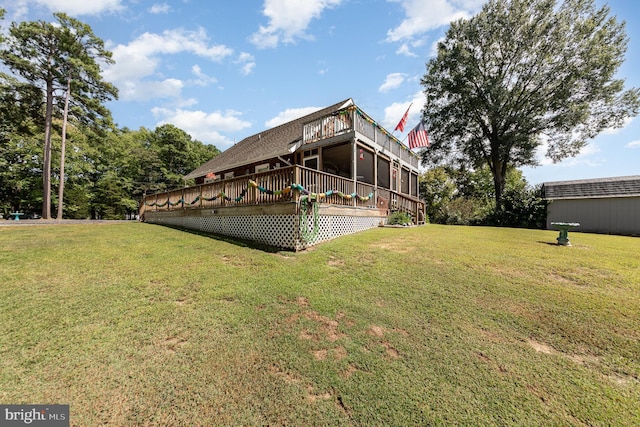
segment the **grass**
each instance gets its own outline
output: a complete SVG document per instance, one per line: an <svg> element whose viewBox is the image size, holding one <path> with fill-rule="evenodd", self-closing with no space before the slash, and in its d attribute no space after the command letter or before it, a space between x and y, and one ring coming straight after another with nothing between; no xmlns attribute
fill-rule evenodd
<svg viewBox="0 0 640 427"><path fill-rule="evenodd" d="M334 240L301 253L271 252L215 238L141 223L0 228L0 403L70 403L71 425L463 425L640 425L640 238L570 233L573 247L553 246L558 232L432 225L416 228L377 229Z"/></svg>

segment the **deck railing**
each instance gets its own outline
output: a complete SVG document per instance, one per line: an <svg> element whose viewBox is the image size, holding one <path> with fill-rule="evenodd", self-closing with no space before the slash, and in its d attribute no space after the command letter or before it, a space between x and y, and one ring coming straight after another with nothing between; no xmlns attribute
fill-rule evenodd
<svg viewBox="0 0 640 427"><path fill-rule="evenodd" d="M387 150L405 162L417 168L419 163L419 158L411 153L396 137L391 135L378 124L374 122L358 109L354 108L348 108L337 113L326 116L304 124L303 129L303 144L313 143L321 140L334 137L354 130L367 138L381 148Z"/></svg>
<svg viewBox="0 0 640 427"><path fill-rule="evenodd" d="M146 211L168 211L184 209L253 205L286 202L298 202L301 197L310 197L324 203L347 206L376 207L379 196L387 201L390 210L402 210L412 215L418 223L424 210L424 202L407 195L398 193L387 189L377 188L373 185L299 166L292 166L199 185L145 196L141 204L140 211L141 216Z"/></svg>

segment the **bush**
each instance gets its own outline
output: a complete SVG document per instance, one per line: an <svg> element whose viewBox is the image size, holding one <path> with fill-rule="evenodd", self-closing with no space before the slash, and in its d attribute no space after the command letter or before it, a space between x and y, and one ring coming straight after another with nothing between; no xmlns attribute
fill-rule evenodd
<svg viewBox="0 0 640 427"><path fill-rule="evenodd" d="M407 213L399 211L395 211L397 212L394 212L388 217L387 222L388 225L399 225L412 224L413 222L411 218Z"/></svg>
<svg viewBox="0 0 640 427"><path fill-rule="evenodd" d="M481 222L486 225L541 229L546 228L546 218L547 202L544 198L541 184L534 187L526 187L520 190L514 190L506 191L503 195L503 205L501 209L496 209Z"/></svg>

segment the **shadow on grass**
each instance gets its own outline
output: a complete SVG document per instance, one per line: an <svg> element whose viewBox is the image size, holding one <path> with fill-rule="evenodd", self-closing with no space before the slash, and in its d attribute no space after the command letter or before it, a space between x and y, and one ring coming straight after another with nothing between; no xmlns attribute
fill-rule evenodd
<svg viewBox="0 0 640 427"><path fill-rule="evenodd" d="M209 238L215 240L231 244L238 246L262 251L267 253L290 252L295 252L290 249L277 247L257 242L211 233L190 229L173 225L167 225L153 224L159 226L173 229L191 234Z"/></svg>
<svg viewBox="0 0 640 427"><path fill-rule="evenodd" d="M551 245L549 246L561 247L564 245L560 245L557 243L545 241L537 241L537 243Z"/></svg>

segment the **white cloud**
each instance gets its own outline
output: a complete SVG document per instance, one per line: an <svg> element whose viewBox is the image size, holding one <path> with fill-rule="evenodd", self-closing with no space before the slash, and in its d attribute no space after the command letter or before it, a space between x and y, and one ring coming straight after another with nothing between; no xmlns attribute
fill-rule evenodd
<svg viewBox="0 0 640 427"><path fill-rule="evenodd" d="M430 57L436 57L438 54L438 44L446 39L443 37L442 37L432 43L431 48L429 54Z"/></svg>
<svg viewBox="0 0 640 427"><path fill-rule="evenodd" d="M398 26L392 29L387 32L387 41L392 42L396 42L406 40L410 40L416 36L431 30L447 25L452 21L462 18L468 18L480 9L485 0L388 0L389 2L400 3L405 12L406 17Z"/></svg>
<svg viewBox="0 0 640 427"><path fill-rule="evenodd" d="M164 14L169 13L171 9L169 5L167 3L159 4L156 3L149 9L150 13L155 14Z"/></svg>
<svg viewBox="0 0 640 427"><path fill-rule="evenodd" d="M217 111L209 113L200 110L170 109L158 107L152 109L152 112L159 121L155 126L160 126L168 123L172 124L188 133L194 138L204 143L216 145L221 151L234 143L220 132L234 132L242 130L251 126L250 122L245 121L240 118L241 113L233 110L229 110L224 112Z"/></svg>
<svg viewBox="0 0 640 427"><path fill-rule="evenodd" d="M378 88L378 91L384 93L397 88L402 85L406 78L406 73L391 73L386 76L385 82Z"/></svg>
<svg viewBox="0 0 640 427"><path fill-rule="evenodd" d="M95 15L106 12L120 11L125 8L120 0L41 0L35 0L35 3L46 7L54 12L64 12L70 15L76 16L83 15Z"/></svg>
<svg viewBox="0 0 640 427"><path fill-rule="evenodd" d="M120 99L141 101L146 101L157 98L175 98L179 97L185 84L181 80L170 78L169 79L154 81L127 81L123 82L118 85Z"/></svg>
<svg viewBox="0 0 640 427"><path fill-rule="evenodd" d="M411 51L407 43L402 43L400 47L396 50L396 54L404 55L410 57L418 57L416 56L418 55Z"/></svg>
<svg viewBox="0 0 640 427"><path fill-rule="evenodd" d="M630 142L625 145L626 148L640 148L640 140L635 140Z"/></svg>
<svg viewBox="0 0 640 427"><path fill-rule="evenodd" d="M281 0L264 0L263 14L269 18L269 24L265 26L260 25L258 31L250 37L250 41L257 47L262 49L267 48L276 48L280 42L287 43L292 43L298 38L313 38L305 33L312 19L319 18L325 9L334 7L340 4L342 0L307 0L303 1Z"/></svg>
<svg viewBox="0 0 640 427"><path fill-rule="evenodd" d="M623 121L622 126L621 126L617 128L608 128L602 131L602 134L607 135L614 135L618 133L629 125L631 124L631 123L634 119L634 117L628 117Z"/></svg>
<svg viewBox="0 0 640 427"><path fill-rule="evenodd" d="M107 46L112 52L115 64L104 67L104 76L106 80L115 84L120 90L120 98L124 100L138 99L138 95L142 94L144 99L150 99L156 97L167 97L167 92L148 92L148 90L155 88L159 90L164 89L159 75L156 82L147 82L143 80L159 73L158 68L161 64L163 55L171 55L187 53L214 61L220 61L232 54L233 50L223 45L209 45L206 32L202 27L196 31L187 31L183 29L166 30L162 34L144 33L127 45ZM142 93L142 86L146 86L147 92ZM163 82L175 79L162 79ZM171 96L175 96L175 91L173 91Z"/></svg>
<svg viewBox="0 0 640 427"><path fill-rule="evenodd" d="M395 102L385 108L384 113L383 125L388 131L393 131L411 104L404 132L406 133L417 124L420 119L422 109L425 103L425 97L422 91L420 91L415 93L411 99L405 102Z"/></svg>
<svg viewBox="0 0 640 427"><path fill-rule="evenodd" d="M271 128L288 122L304 116L314 112L324 107L304 107L302 108L298 108L286 109L285 111L281 112L275 117L264 123L267 128Z"/></svg>
<svg viewBox="0 0 640 427"><path fill-rule="evenodd" d="M545 157L550 144L545 136L541 136L542 143L536 148L536 156L537 160L541 166L573 167L581 165L591 167L598 166L604 163L602 156L597 156L594 161L594 156L601 152L600 148L595 143L591 142L584 146L576 156L566 158L555 164L552 159Z"/></svg>
<svg viewBox="0 0 640 427"><path fill-rule="evenodd" d="M251 74L256 65L254 56L250 54L245 52L241 52L238 59L234 62L241 65L241 74L246 75Z"/></svg>
<svg viewBox="0 0 640 427"><path fill-rule="evenodd" d="M207 86L212 83L216 83L219 81L214 77L210 76L204 73L199 65L192 65L192 72L197 78L193 83L198 86Z"/></svg>

